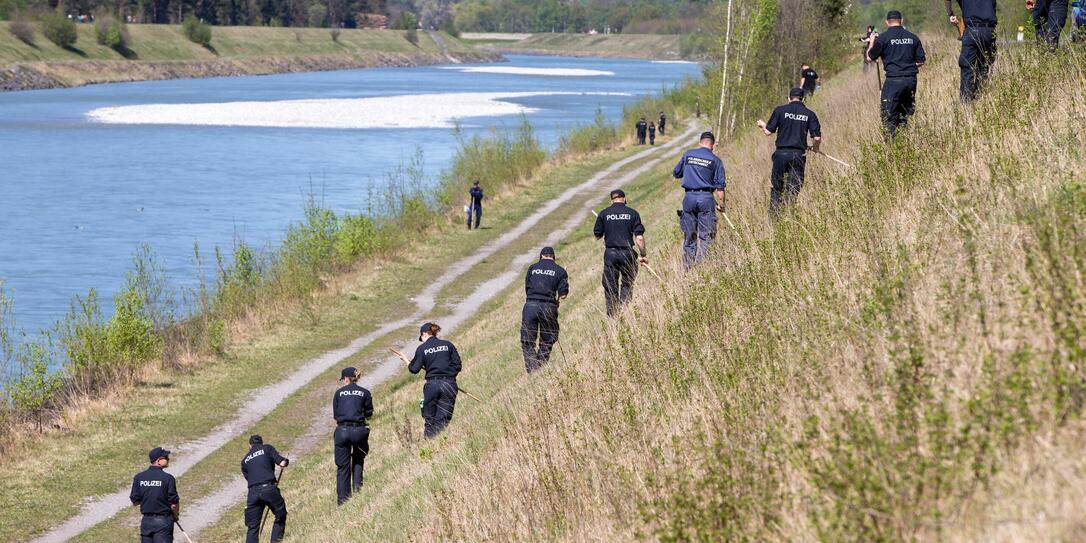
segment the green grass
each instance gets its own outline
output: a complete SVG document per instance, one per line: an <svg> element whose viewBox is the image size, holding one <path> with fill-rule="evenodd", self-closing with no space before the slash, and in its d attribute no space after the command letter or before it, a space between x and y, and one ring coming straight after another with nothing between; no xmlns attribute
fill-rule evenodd
<svg viewBox="0 0 1086 543"><path fill-rule="evenodd" d="M598 35L555 33L546 34L534 34L523 40L512 42L498 42L497 47L502 50L513 52L521 51L563 55L669 59L680 59L682 35L620 34Z"/></svg>
<svg viewBox="0 0 1086 543"><path fill-rule="evenodd" d="M226 357L191 374L171 377L151 375L145 385L103 401L87 410L90 414L72 421L72 428L55 433L12 456L0 469L0 506L6 510L0 526L0 540L22 539L75 512L82 497L115 491L143 464L142 457L149 445L181 443L203 434L239 405L247 391L272 382L315 354L338 347L381 322L412 312L402 301L450 263L508 229L544 201L611 162L636 150L627 148L542 170L539 176L493 201L484 220L488 229L466 232L458 221L441 229L426 242L389 261L366 265L339 281L336 291L317 297L312 309L287 315L272 330L230 350ZM296 413L313 413L326 403L334 372L328 372L328 379L321 379L294 395L256 428L277 443L289 442L303 430L312 417L298 417ZM182 477L183 495L190 500L221 482L223 473L234 474L242 436L236 442L214 454ZM484 274L467 274L439 294L439 306L469 290L489 276ZM64 471L51 469L72 456L96 466L73 481ZM538 241L544 230L516 241L515 247L498 252L488 263L504 261ZM131 534L120 518L86 535L94 541L106 534ZM353 358L363 365L379 353L385 344L379 341Z"/></svg>
<svg viewBox="0 0 1086 543"><path fill-rule="evenodd" d="M337 43L331 39L329 29L313 28L285 28L229 26L213 27L212 51L187 40L181 31L180 25L160 25L132 24L127 26L131 39L130 48L141 61L184 61L258 57L366 54L376 52L401 53L441 53L440 49L426 33L420 33L418 47L407 41L402 30L342 29ZM47 61L126 60L111 48L96 44L93 24L77 24L79 38L74 48L83 53L61 49L47 40L35 25L35 48L15 38L8 30L9 22L0 22L0 64ZM460 53L472 51L458 39L442 34L451 52Z"/></svg>

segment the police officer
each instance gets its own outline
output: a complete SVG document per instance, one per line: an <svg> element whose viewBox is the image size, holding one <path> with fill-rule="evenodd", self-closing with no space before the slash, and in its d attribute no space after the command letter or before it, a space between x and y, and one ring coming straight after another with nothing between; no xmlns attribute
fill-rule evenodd
<svg viewBox="0 0 1086 543"><path fill-rule="evenodd" d="M996 55L996 47L994 31L997 23L996 0L958 0L964 24L964 31L961 38L961 48L959 58L959 66L961 71L960 94L961 100L968 103L976 99L988 76ZM954 15L951 5L951 0L946 0L945 4L950 23L958 25L958 18Z"/></svg>
<svg viewBox="0 0 1086 543"><path fill-rule="evenodd" d="M416 374L421 370L425 370L425 383L423 389L423 399L422 414L425 423L424 434L426 438L436 437L451 422L458 390L456 379L462 368L462 361L456 348L451 342L437 338L441 328L433 323L424 323L420 329L419 341L423 343L418 346L411 361L403 360L409 364L408 368L411 373Z"/></svg>
<svg viewBox="0 0 1086 543"><path fill-rule="evenodd" d="M334 434L334 459L337 469L337 502L340 506L349 499L352 494L360 489L363 483L363 473L364 461L369 451L369 429L366 421L373 416L373 403L370 391L358 385L358 371L353 367L346 367L341 372L341 381L343 386L335 392L332 404L333 414L337 424Z"/></svg>
<svg viewBox="0 0 1086 543"><path fill-rule="evenodd" d="M665 135L666 123L666 118L665 113L661 111L659 114L659 132L661 136Z"/></svg>
<svg viewBox="0 0 1086 543"><path fill-rule="evenodd" d="M285 502L277 486L277 479L275 473L275 465L285 469L290 460L281 456L273 446L264 444L261 435L252 435L249 439L249 449L241 464L241 469L248 485L248 494L244 516L247 529L246 543L258 543L260 526L265 507L270 509L274 517L271 533L271 543L280 542L284 535L287 512Z"/></svg>
<svg viewBox="0 0 1086 543"><path fill-rule="evenodd" d="M915 110L915 97L919 68L927 60L920 38L901 27L902 15L898 10L890 10L887 15L886 23L888 28L884 33L872 35L866 58L867 62L873 62L882 57L886 73L886 80L883 86L881 97L881 113L883 121L891 137L895 136L898 128L906 124Z"/></svg>
<svg viewBox="0 0 1086 543"><path fill-rule="evenodd" d="M682 209L679 213L681 230L684 234L684 265L688 269L705 258L710 244L716 237L717 220L716 211L724 212L726 180L723 161L712 152L715 146L715 137L712 132L703 132L700 137L699 147L685 152L672 172L675 179L682 179L682 186L685 191Z"/></svg>
<svg viewBox="0 0 1086 543"><path fill-rule="evenodd" d="M130 495L130 499L133 505L139 505L142 516L140 527L140 543L173 543L173 525L179 513L179 498L175 478L163 470L169 465L170 451L155 446L149 453L150 467L134 476Z"/></svg>
<svg viewBox="0 0 1086 543"><path fill-rule="evenodd" d="M805 153L808 148L817 153L821 142L821 133L819 121L816 114L805 106L803 102L805 91L800 88L792 88L789 94L789 103L775 108L767 123L760 120L756 123L767 136L777 132L776 149L772 156L770 212L772 218L779 218L781 207L786 204L791 204L802 188L805 172ZM808 147L807 141L808 133L813 139L813 145ZM787 185L784 180L785 174L789 175Z"/></svg>
<svg viewBox="0 0 1086 543"><path fill-rule="evenodd" d="M1067 18L1067 0L1026 0L1026 8L1032 12L1032 17L1038 42L1046 44L1052 51L1058 47L1059 38Z"/></svg>
<svg viewBox="0 0 1086 543"><path fill-rule="evenodd" d="M612 318L622 306L628 303L632 296L632 287L638 271L638 262L647 263L647 255L644 235L645 230L638 212L626 205L626 197L624 191L616 189L610 192L612 205L599 213L594 226L595 237L604 241L605 247L602 283L604 291L607 315ZM636 257L633 251L635 245L641 258Z"/></svg>
<svg viewBox="0 0 1086 543"><path fill-rule="evenodd" d="M528 268L525 279L526 300L522 311L521 344L526 369L529 374L548 362L553 345L557 342L559 334L558 309L561 300L569 294L568 274L565 269L555 262L555 253L553 247L545 247L541 250L539 261Z"/></svg>
<svg viewBox="0 0 1086 543"><path fill-rule="evenodd" d="M477 230L480 224L482 209L482 202L484 198L483 190L480 186L479 181L475 181L472 187L469 191L470 203L468 214L467 226L469 230L472 228L472 213L474 213L474 226Z"/></svg>
<svg viewBox="0 0 1086 543"><path fill-rule="evenodd" d="M811 68L808 64L805 63L801 65L801 77L799 87L803 89L808 96L813 95L817 88L819 77L816 71Z"/></svg>
<svg viewBox="0 0 1086 543"><path fill-rule="evenodd" d="M655 146L656 131L656 127L654 123L648 123L647 127L648 131L649 140L649 144Z"/></svg>
<svg viewBox="0 0 1086 543"><path fill-rule="evenodd" d="M636 124L637 143L640 145L644 145L646 136L647 128L647 123L644 117L641 117Z"/></svg>
<svg viewBox="0 0 1086 543"><path fill-rule="evenodd" d="M875 34L875 28L873 25L869 25L865 33L865 36L857 39L863 44L861 54L866 57L866 52L872 35ZM866 75L869 69L869 64L865 61L863 67L863 71Z"/></svg>

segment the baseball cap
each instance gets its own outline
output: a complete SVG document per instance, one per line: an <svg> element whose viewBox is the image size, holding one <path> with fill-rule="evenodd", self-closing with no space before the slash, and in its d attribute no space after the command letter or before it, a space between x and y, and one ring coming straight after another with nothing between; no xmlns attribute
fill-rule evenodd
<svg viewBox="0 0 1086 543"><path fill-rule="evenodd" d="M161 447L156 447L151 449L149 453L149 458L152 463L158 459L163 457L168 458L172 452Z"/></svg>
<svg viewBox="0 0 1086 543"><path fill-rule="evenodd" d="M901 20L902 16L901 12L897 10L891 10L887 13L886 20Z"/></svg>
<svg viewBox="0 0 1086 543"><path fill-rule="evenodd" d="M700 136L699 140L708 139L713 140L711 141L715 142L715 135L710 131L704 131Z"/></svg>
<svg viewBox="0 0 1086 543"><path fill-rule="evenodd" d="M420 327L419 337L419 341L422 341L422 334L425 333L429 333L433 324L434 323L427 322Z"/></svg>
<svg viewBox="0 0 1086 543"><path fill-rule="evenodd" d="M357 369L354 367L345 367L341 372L341 378L354 378L357 374Z"/></svg>
<svg viewBox="0 0 1086 543"><path fill-rule="evenodd" d="M805 95L804 89L797 87L791 89L789 93L789 97L798 97L803 98Z"/></svg>
<svg viewBox="0 0 1086 543"><path fill-rule="evenodd" d="M619 189L615 189L610 192L610 197L611 199L618 198L625 198L625 194L623 190Z"/></svg>
<svg viewBox="0 0 1086 543"><path fill-rule="evenodd" d="M263 441L262 436L258 435L259 434L255 434L250 436L249 440L249 444L252 445L258 445L263 444Z"/></svg>
<svg viewBox="0 0 1086 543"><path fill-rule="evenodd" d="M547 246L543 248L542 248L540 252L540 256L547 256L554 257L555 255L555 251L553 247Z"/></svg>

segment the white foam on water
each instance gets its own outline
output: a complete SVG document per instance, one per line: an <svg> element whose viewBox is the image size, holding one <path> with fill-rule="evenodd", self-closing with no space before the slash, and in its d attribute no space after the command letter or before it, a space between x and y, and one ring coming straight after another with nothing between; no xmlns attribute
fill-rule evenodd
<svg viewBox="0 0 1086 543"><path fill-rule="evenodd" d="M483 73L517 75L527 75L569 77L581 77L614 76L614 72L602 70L571 68L538 68L507 66L448 66L442 68L469 73Z"/></svg>
<svg viewBox="0 0 1086 543"><path fill-rule="evenodd" d="M526 92L500 93L450 93L405 95L348 99L321 99L179 104L151 104L98 108L85 114L91 121L110 124L140 124L354 129L391 128L451 128L455 120L464 118L502 116L533 113L538 109L507 101L511 99L551 95L626 95L621 93Z"/></svg>
<svg viewBox="0 0 1086 543"><path fill-rule="evenodd" d="M650 63L657 64L697 64L697 62L681 60L654 60Z"/></svg>

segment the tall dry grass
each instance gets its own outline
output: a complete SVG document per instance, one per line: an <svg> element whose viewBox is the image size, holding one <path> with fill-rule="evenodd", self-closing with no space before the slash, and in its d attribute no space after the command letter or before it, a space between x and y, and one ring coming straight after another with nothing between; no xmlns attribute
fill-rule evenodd
<svg viewBox="0 0 1086 543"><path fill-rule="evenodd" d="M908 131L891 144L879 136L875 82L852 69L828 84L812 105L823 119L827 150L857 165L853 172L810 156L808 184L794 212L774 227L766 217L769 141L746 137L723 151L733 179L728 197L739 232L724 234L712 261L685 276L676 268L674 200L642 197L642 214L665 229L668 286L640 295L619 322L607 324L587 307L563 318L564 341L575 354L538 382L501 396L513 412L503 437L478 464L461 465L456 485L446 489L415 540L487 540L838 541L1074 539L1082 531L1080 493L1058 481L1082 482L1084 464L1077 459L1086 391L1086 334L1086 187L1083 183L1086 87L1081 52L1043 54L1025 46L1001 52L992 86L980 101L968 107L957 102L956 41L931 40L931 60L921 77L919 110ZM1037 515L1047 511L1067 521L1053 523Z"/></svg>

